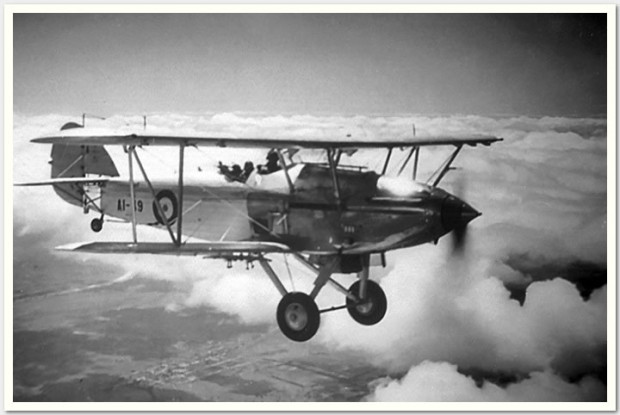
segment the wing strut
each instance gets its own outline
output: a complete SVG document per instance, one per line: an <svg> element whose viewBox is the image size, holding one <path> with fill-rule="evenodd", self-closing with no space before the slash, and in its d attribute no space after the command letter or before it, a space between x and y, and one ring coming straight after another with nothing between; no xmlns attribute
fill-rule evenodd
<svg viewBox="0 0 620 415"><path fill-rule="evenodd" d="M179 193L178 208L177 236L175 236L171 226L166 216L156 195L155 190L139 158L134 145L128 146L127 150L129 161L129 173L130 195L132 214L132 231L134 243L137 243L136 218L136 210L133 170L133 158L135 158L139 168L152 194L156 208L166 227L174 244L178 247L181 247L183 208L183 192L184 152L185 144L183 141L179 147L179 161L178 184L178 195Z"/></svg>
<svg viewBox="0 0 620 415"><path fill-rule="evenodd" d="M420 151L420 147L416 147L415 154L414 163L413 172L412 176L413 180L416 180L417 173L418 167L419 155Z"/></svg>
<svg viewBox="0 0 620 415"><path fill-rule="evenodd" d="M419 156L420 147L412 147L405 160L402 164L398 172L398 177L404 171L408 164L412 156L415 154L414 160L412 177L414 181L416 179L418 166Z"/></svg>
<svg viewBox="0 0 620 415"><path fill-rule="evenodd" d="M342 207L342 202L340 194L340 190L339 183L337 175L337 166L334 158L335 154L335 150L330 148L326 149L330 169L331 173L334 190L334 194L339 211Z"/></svg>
<svg viewBox="0 0 620 415"><path fill-rule="evenodd" d="M403 172L411 158L413 154L416 150L419 147L412 147L406 158L402 164L399 170L397 175L400 176L401 173Z"/></svg>
<svg viewBox="0 0 620 415"><path fill-rule="evenodd" d="M456 158L462 147L462 145L458 145L454 151L437 171L430 177L428 181L433 178L437 173L438 175L434 182L433 181L432 187L436 187L445 175L451 168L451 165L455 158Z"/></svg>
<svg viewBox="0 0 620 415"><path fill-rule="evenodd" d="M131 145L128 149L129 179L130 193L130 198L132 218L132 228L133 242L137 244L136 214L136 206L134 186L133 167L133 155L135 151L135 146Z"/></svg>
<svg viewBox="0 0 620 415"><path fill-rule="evenodd" d="M137 163L146 182L152 194L155 205L160 217L161 217L169 233L173 243L178 246L178 242L173 232L170 224L168 221L167 217L162 208L160 202L157 197L154 187L153 187L139 158L137 152L134 151L133 153Z"/></svg>
<svg viewBox="0 0 620 415"><path fill-rule="evenodd" d="M386 172L388 167L393 150L393 149L391 146L388 150L388 152L383 168L381 175L385 175Z"/></svg>
<svg viewBox="0 0 620 415"><path fill-rule="evenodd" d="M285 174L290 193L294 193L294 185L292 181L288 171L288 167L286 163L283 155L281 150L277 149L276 151L279 158L280 163Z"/></svg>
<svg viewBox="0 0 620 415"><path fill-rule="evenodd" d="M336 152L335 161L336 167L339 163L343 152L342 149L337 149Z"/></svg>
<svg viewBox="0 0 620 415"><path fill-rule="evenodd" d="M182 230L183 208L183 192L184 184L183 186L184 164L184 151L186 143L182 141L179 148L179 161L178 184L178 192L179 196L178 203L178 211L177 232L177 236L176 245L179 246L181 245Z"/></svg>

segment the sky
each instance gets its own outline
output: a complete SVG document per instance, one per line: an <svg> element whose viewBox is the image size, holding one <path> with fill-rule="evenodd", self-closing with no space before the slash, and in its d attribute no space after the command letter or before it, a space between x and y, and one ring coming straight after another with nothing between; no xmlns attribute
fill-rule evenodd
<svg viewBox="0 0 620 415"><path fill-rule="evenodd" d="M345 14L270 15L146 14L20 14L14 16L14 112L29 115L54 113L79 115L83 112L106 116L115 114L237 112L337 114L411 114L546 115L591 116L606 113L606 15L563 14Z"/></svg>

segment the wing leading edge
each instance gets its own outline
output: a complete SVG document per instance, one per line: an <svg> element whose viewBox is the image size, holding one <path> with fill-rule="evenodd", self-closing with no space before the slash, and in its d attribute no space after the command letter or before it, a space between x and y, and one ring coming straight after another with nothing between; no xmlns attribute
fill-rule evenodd
<svg viewBox="0 0 620 415"><path fill-rule="evenodd" d="M287 245L269 242L251 241L242 241L240 242L206 242L188 243L178 246L170 242L142 242L138 243L128 242L90 242L71 244L57 247L56 249L63 251L110 254L146 254L188 256L227 257L236 254L258 254L281 253L288 253L293 252Z"/></svg>
<svg viewBox="0 0 620 415"><path fill-rule="evenodd" d="M136 146L200 146L246 148L308 148L320 149L331 148L335 149L356 148L388 148L449 145L464 145L475 146L479 144L487 146L503 139L492 136L422 136L382 140L357 140L302 138L237 138L186 136L174 136L139 134L120 134L86 135L82 134L78 135L71 134L37 138L30 141L37 143L74 145L107 145Z"/></svg>

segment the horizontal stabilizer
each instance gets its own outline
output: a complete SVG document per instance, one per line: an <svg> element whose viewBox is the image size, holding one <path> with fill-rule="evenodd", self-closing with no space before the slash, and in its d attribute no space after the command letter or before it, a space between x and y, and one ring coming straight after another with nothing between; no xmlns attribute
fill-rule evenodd
<svg viewBox="0 0 620 415"><path fill-rule="evenodd" d="M170 242L141 242L137 243L129 242L91 242L71 244L58 247L55 249L65 251L110 254L145 254L168 255L211 256L217 257L240 253L257 254L280 253L292 252L288 245L270 242L248 241L242 241L240 242L213 242L189 243L178 246Z"/></svg>
<svg viewBox="0 0 620 415"><path fill-rule="evenodd" d="M139 133L131 134L104 134L100 130L91 135L85 135L85 131L80 129L80 131L62 131L66 135L36 138L30 141L38 143L73 145L90 145L151 146L178 146L182 144L186 146L235 147L246 148L278 148L299 149L306 148L323 149L386 148L453 145L466 145L475 146L479 144L487 146L502 139L497 137L476 135L462 136L423 136L379 139L342 139L334 137L328 138L281 138L267 137L241 138L197 136L170 136Z"/></svg>
<svg viewBox="0 0 620 415"><path fill-rule="evenodd" d="M109 181L109 178L95 178L73 177L68 177L66 178L56 178L43 181L34 182L14 183L14 186L43 186L48 185L71 184L75 184L88 185L86 184L100 185Z"/></svg>

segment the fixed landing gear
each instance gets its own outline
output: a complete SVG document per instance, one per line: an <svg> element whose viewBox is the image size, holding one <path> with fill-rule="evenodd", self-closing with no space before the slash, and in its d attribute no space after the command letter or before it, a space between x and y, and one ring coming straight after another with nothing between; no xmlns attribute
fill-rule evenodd
<svg viewBox="0 0 620 415"><path fill-rule="evenodd" d="M377 283L371 280L366 280L365 295L362 299L361 297L356 301L349 296L346 298L347 310L353 319L357 322L363 325L372 325L376 324L382 320L387 310L387 300L383 290ZM362 281L357 281L349 287L349 292L355 296L359 295Z"/></svg>
<svg viewBox="0 0 620 415"><path fill-rule="evenodd" d="M91 230L97 233L101 231L103 227L103 216L100 218L94 218L91 222L90 227L91 225Z"/></svg>
<svg viewBox="0 0 620 415"><path fill-rule="evenodd" d="M295 341L302 342L306 341L313 337L318 330L320 323L320 312L314 300L323 286L330 280L330 277L339 262L339 258L334 258L330 261L317 269L311 265L307 264L318 274L314 283L315 287L309 295L301 292L288 292L272 268L267 259L261 257L258 261L282 296L282 298L278 306L276 314L278 324L283 334L290 339Z"/></svg>
<svg viewBox="0 0 620 415"><path fill-rule="evenodd" d="M258 261L282 296L277 308L276 316L279 328L285 336L294 341L303 342L312 338L318 331L322 313L346 308L353 319L362 325L374 325L382 320L387 310L387 301L384 292L377 283L368 279L368 266L363 267L362 271L357 274L360 280L352 285L348 290L330 277L335 272L344 272L340 266L340 257L334 257L321 265L315 266L299 255L298 259L311 270L317 274L314 283L314 287L309 295L301 292L288 292L272 268L267 259L260 257ZM322 288L328 282L346 296L346 305L320 310L314 300Z"/></svg>
<svg viewBox="0 0 620 415"><path fill-rule="evenodd" d="M314 300L307 294L300 292L290 292L283 296L277 308L277 321L280 328L284 335L293 340L301 342L306 341L313 337L318 330L320 323L320 312Z"/></svg>

